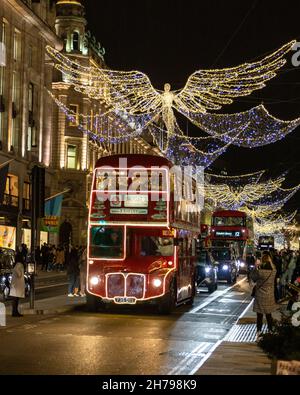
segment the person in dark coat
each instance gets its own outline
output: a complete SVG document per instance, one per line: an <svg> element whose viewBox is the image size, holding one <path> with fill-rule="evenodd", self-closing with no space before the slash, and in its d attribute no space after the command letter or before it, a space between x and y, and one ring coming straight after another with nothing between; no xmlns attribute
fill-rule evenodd
<svg viewBox="0 0 300 395"><path fill-rule="evenodd" d="M79 296L78 292L79 288L79 275L80 277L79 259L78 252L76 248L72 248L70 253L69 260L67 268L68 282L69 280L68 295L69 297L78 296Z"/></svg>
<svg viewBox="0 0 300 395"><path fill-rule="evenodd" d="M261 263L256 270L252 272L251 279L256 283L256 287L254 299L253 311L257 313L257 338L259 338L261 334L263 321L263 316L265 313L267 319L268 331L272 331L273 327L273 323L272 314L277 308L275 300L275 292L274 292L276 272L276 268L272 261L271 256L264 254L262 257Z"/></svg>

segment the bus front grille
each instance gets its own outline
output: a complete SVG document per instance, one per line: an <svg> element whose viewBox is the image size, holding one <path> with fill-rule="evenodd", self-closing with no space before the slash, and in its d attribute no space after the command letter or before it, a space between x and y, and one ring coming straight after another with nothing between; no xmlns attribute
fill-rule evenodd
<svg viewBox="0 0 300 395"><path fill-rule="evenodd" d="M124 297L134 297L137 299L141 299L144 297L145 283L145 276L141 274L134 274L112 273L107 275L107 298Z"/></svg>

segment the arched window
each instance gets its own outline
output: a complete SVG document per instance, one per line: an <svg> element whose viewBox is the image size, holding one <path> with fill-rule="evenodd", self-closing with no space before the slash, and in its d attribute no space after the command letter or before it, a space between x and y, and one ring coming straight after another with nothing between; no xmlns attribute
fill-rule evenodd
<svg viewBox="0 0 300 395"><path fill-rule="evenodd" d="M78 32L74 32L73 35L73 50L75 51L79 51L79 34Z"/></svg>

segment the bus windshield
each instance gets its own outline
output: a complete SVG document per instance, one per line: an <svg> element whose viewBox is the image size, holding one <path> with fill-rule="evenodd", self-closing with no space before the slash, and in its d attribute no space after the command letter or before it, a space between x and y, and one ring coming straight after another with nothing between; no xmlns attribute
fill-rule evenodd
<svg viewBox="0 0 300 395"><path fill-rule="evenodd" d="M212 254L214 258L215 259L219 261L230 260L231 258L231 254L229 249L222 249L218 250L212 250Z"/></svg>
<svg viewBox="0 0 300 395"><path fill-rule="evenodd" d="M140 255L143 256L172 256L174 251L174 246L173 239L171 238L166 238L150 236L145 236L141 237L141 248Z"/></svg>
<svg viewBox="0 0 300 395"><path fill-rule="evenodd" d="M245 226L245 218L243 217L236 217L230 216L232 217L214 217L214 226Z"/></svg>
<svg viewBox="0 0 300 395"><path fill-rule="evenodd" d="M90 258L101 258L105 259L116 258L123 258L123 245L124 231L122 227L93 226L90 231Z"/></svg>

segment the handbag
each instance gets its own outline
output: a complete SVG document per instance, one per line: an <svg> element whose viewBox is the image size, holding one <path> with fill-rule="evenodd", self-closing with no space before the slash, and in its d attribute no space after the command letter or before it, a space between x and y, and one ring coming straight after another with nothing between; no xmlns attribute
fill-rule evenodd
<svg viewBox="0 0 300 395"><path fill-rule="evenodd" d="M256 284L255 284L252 289L251 296L253 298L255 298L256 292L257 287ZM260 289L271 276L272 274L271 272L269 276L267 279L266 278L259 288Z"/></svg>

